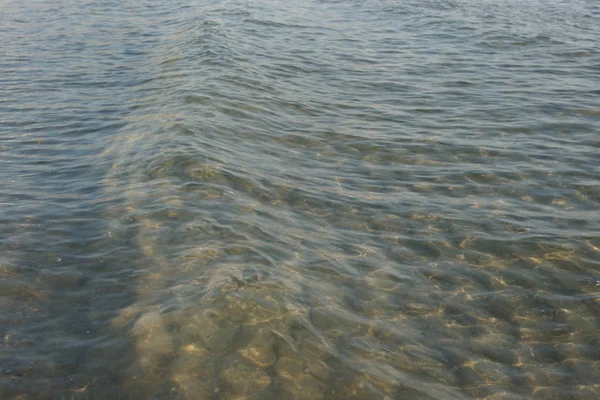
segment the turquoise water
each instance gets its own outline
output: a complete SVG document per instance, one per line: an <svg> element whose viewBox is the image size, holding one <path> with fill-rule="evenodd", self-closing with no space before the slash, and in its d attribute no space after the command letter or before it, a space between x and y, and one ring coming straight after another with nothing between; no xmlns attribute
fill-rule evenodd
<svg viewBox="0 0 600 400"><path fill-rule="evenodd" d="M600 399L600 44L600 6L594 1L483 0L195 1L56 2L3 0L0 9L0 399L306 399Z"/></svg>

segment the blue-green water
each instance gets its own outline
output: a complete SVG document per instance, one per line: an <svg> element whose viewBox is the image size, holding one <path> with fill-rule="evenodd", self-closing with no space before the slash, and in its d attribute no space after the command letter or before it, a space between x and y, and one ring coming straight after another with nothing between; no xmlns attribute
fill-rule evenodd
<svg viewBox="0 0 600 400"><path fill-rule="evenodd" d="M367 399L600 399L600 6L596 0L528 0L148 1L1 0L0 5L0 399L232 399L362 400Z"/></svg>

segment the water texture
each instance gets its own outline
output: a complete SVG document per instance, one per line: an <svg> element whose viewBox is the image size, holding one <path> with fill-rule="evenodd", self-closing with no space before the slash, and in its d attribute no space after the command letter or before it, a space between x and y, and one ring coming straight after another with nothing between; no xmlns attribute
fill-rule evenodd
<svg viewBox="0 0 600 400"><path fill-rule="evenodd" d="M0 399L330 400L405 399L599 399L600 390L600 7L595 0L526 0L150 1L1 0L0 5Z"/></svg>

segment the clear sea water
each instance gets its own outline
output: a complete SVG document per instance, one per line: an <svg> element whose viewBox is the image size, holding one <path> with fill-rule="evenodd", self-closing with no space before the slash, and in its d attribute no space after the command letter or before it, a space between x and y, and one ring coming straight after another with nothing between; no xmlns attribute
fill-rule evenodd
<svg viewBox="0 0 600 400"><path fill-rule="evenodd" d="M0 399L310 400L425 399L600 399L600 3L595 0L198 0L74 1L0 0Z"/></svg>

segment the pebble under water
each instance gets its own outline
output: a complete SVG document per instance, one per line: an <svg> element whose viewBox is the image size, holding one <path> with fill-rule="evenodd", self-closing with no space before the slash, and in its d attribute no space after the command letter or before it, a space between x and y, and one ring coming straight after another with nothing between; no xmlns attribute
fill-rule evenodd
<svg viewBox="0 0 600 400"><path fill-rule="evenodd" d="M0 8L0 399L257 400L536 399L597 400L600 395L600 6L596 0L326 0L80 1L2 0Z"/></svg>

